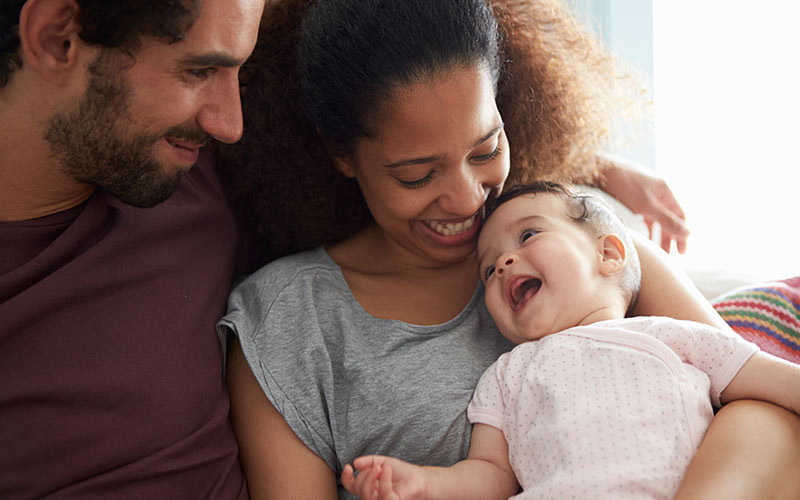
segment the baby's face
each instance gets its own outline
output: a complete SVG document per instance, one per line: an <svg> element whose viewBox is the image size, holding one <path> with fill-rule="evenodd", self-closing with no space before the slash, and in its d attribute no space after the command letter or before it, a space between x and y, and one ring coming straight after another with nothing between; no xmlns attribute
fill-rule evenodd
<svg viewBox="0 0 800 500"><path fill-rule="evenodd" d="M486 305L502 334L514 343L536 340L550 334L581 324L595 308L601 276L599 268L602 257L602 244L599 238L592 237L567 215L565 202L559 195L548 193L521 195L503 204L493 213L484 226L478 241L478 251L481 279L486 287Z"/></svg>

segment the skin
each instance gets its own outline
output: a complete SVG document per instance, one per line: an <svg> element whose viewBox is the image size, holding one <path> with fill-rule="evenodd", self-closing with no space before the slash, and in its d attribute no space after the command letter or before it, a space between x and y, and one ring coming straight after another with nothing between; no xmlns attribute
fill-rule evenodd
<svg viewBox="0 0 800 500"><path fill-rule="evenodd" d="M689 231L686 225L684 212L664 179L654 176L652 172L635 163L620 157L605 155L598 155L597 160L600 168L596 185L615 197L634 212L642 215L652 237L657 226L659 230L661 248L669 253L673 247L681 254L685 253Z"/></svg>
<svg viewBox="0 0 800 500"><path fill-rule="evenodd" d="M516 344L532 340L578 325L585 325L608 319L624 317L627 306L615 277L624 268L626 253L624 245L617 235L594 236L568 217L564 200L555 194L539 193L535 195L523 195L500 206L484 226L478 243L481 277L485 284L487 308L504 336ZM530 282L539 284L523 293Z"/></svg>
<svg viewBox="0 0 800 500"><path fill-rule="evenodd" d="M441 81L416 85L404 91L381 115L385 117L376 138L357 140L352 157L334 158L341 173L356 179L376 222L350 239L327 250L340 267L356 298L369 313L379 318L396 319L415 324L440 324L454 317L468 301L477 284L474 267L479 214L486 200L499 192L508 173L508 146L502 126L503 122L495 104L492 84L487 69L466 68L457 70ZM456 234L443 234L449 223Z"/></svg>
<svg viewBox="0 0 800 500"><path fill-rule="evenodd" d="M595 236L568 217L565 201L560 195L545 193L518 196L500 206L483 227L478 244L482 278L485 282L487 308L504 336L515 343L534 341L577 325L588 325L599 321L623 318L628 305L618 279L626 264L626 249L621 237L613 234ZM482 424L475 424L468 458L450 467L422 467L388 457L374 455L357 458L352 466L346 466L342 476L342 483L348 491L366 500L503 499L517 492L519 486L508 458L508 444L502 430ZM800 366L764 353L756 353L742 367L721 395L722 404L741 399L754 399L773 403L796 413L800 410ZM754 488L750 481L734 481L726 495L717 489L701 488L705 484L702 478L683 487L681 496L700 498L734 495L740 499L743 487L749 496L764 495L764 487ZM525 293L516 292L515 284L531 279L541 280L541 284ZM769 495L783 493L780 487ZM355 477L353 466L360 472Z"/></svg>
<svg viewBox="0 0 800 500"><path fill-rule="evenodd" d="M143 39L140 49L134 51L132 59L120 55L117 62L120 80L130 90L122 109L114 109L117 118L104 128L109 138L130 143L141 137L153 138L142 147L158 166L161 176L174 179L194 165L203 137L212 136L224 142L236 142L242 135L242 122L238 83L238 70L255 45L263 0L208 0L203 2L199 16L182 41L170 45L163 40ZM87 70L100 56L102 50L79 40L78 4L70 0L29 0L22 9L20 25L22 68L15 73L10 84L1 91L0 118L19 125L0 137L0 150L3 160L0 164L0 220L24 220L62 211L80 203L90 196L96 186L88 179L76 179L63 165L58 155L53 155L43 136L56 115L69 116L85 98L91 77Z"/></svg>
<svg viewBox="0 0 800 500"><path fill-rule="evenodd" d="M70 110L85 94L89 78L87 68L98 59L99 51L78 40L77 3L69 0L27 0L20 22L22 68L16 71L9 85L0 90L0 121L16 124L3 130L0 141L0 221L25 220L55 213L78 205L94 192L92 187L63 173L43 142L42 133L56 110ZM149 60L156 74L136 71L136 65L122 72L135 89L132 121L144 128L135 132L161 134L179 125L193 127L229 143L241 136L241 117L237 83L239 66L251 51L263 2L206 0L203 14L211 31L198 21L192 29L198 38L164 47L165 53L142 46L161 61ZM236 360L238 349L234 346L229 374L233 417L242 445L242 452L253 498L336 498L334 472L295 438L277 411L267 402L246 365ZM386 276L403 285L403 292L417 293L420 300L398 293L401 304L377 298L368 309L389 317L412 317L425 325L453 317L459 311L460 293L476 280L470 258L453 266L432 265L441 272L434 277L415 265L400 265ZM668 315L714 323L720 321L684 276L671 269L662 256L642 240L637 242L646 280L659 285L643 289L636 311ZM727 422L736 422L708 447L733 455L728 437L740 434L738 425L771 425L775 440L762 449L757 447L762 441L741 443L736 450L742 456L752 455L754 448L766 450L760 460L745 469L764 468L764 477L788 463L797 463L800 447L796 418L763 419L774 407L754 412L747 406L740 411L728 412ZM656 205L641 193L665 193L646 177L634 182L638 190L629 192L612 182L614 177L634 175L608 163L602 169L616 174L603 187L630 207L634 199L640 211L652 213L666 222L664 204ZM363 297L383 281L370 273L378 267L369 257L362 260L371 267L363 268L341 256L339 265L350 264L351 278L363 286L358 297ZM349 245L362 257L376 255L355 243L359 240L369 241L380 232L372 228L340 247L342 256ZM729 463L712 460L699 466L697 477L705 477ZM183 74L207 69L212 71L204 83L185 83ZM213 57L196 65L178 55L225 55L222 61ZM154 156L168 160L174 156L163 142L153 148ZM728 474L744 481L743 467L729 467ZM156 84L150 92L138 86L147 81ZM421 310L410 308L428 299ZM441 307L429 307L446 296ZM794 478L794 469L780 477ZM150 113L141 112L140 105L149 108ZM183 159L173 165L180 171ZM678 223L676 233L686 233ZM784 479L777 486L790 484Z"/></svg>
<svg viewBox="0 0 800 500"><path fill-rule="evenodd" d="M425 267L432 265L445 266L468 259L474 251L479 224L472 224L489 195L498 194L509 171L508 145L503 129L503 123L494 101L493 85L487 70L459 69L444 84L422 84L400 93L399 101L388 106L378 137L358 140L353 156L336 158L335 163L343 174L357 181L386 245L392 245L392 258ZM448 224L452 225L450 230L442 229Z"/></svg>
<svg viewBox="0 0 800 500"><path fill-rule="evenodd" d="M499 190L508 172L508 158L500 153L488 162L485 158L500 144L502 152L506 143L487 71L469 67L431 84L421 84L407 89L390 110L386 110L384 123L377 138L360 140L352 157L334 159L340 171L357 179L377 222L349 239L326 250L340 267L353 293L365 310L376 317L396 319L414 324L438 324L453 318L467 304L477 284L474 230L467 244L461 236L443 237L431 235L424 221L459 223L475 215L493 191ZM234 425L252 499L337 498L336 477L332 470L299 440L264 395L243 358L240 347L235 343L229 354L228 383ZM429 157L439 158L436 162L388 167L396 162ZM423 187L409 188L401 182L417 180L434 173ZM477 112L462 103L472 103Z"/></svg>
<svg viewBox="0 0 800 500"><path fill-rule="evenodd" d="M507 165L500 154L491 163L475 162L473 158L491 153L495 138L489 134L488 144L478 142L502 123L481 68L464 68L424 83L410 86L382 112L376 138L357 141L352 156L333 158L341 172L357 179L377 222L348 239L325 249L339 267L360 305L373 316L418 324L440 324L453 318L466 306L478 283L475 238L470 245L438 245L419 226L427 221L461 222L477 212L486 198L504 182ZM337 498L335 473L296 437L278 412L265 397L234 340L229 353L227 378L232 407L232 417L252 499ZM636 309L637 314L666 315L725 327L724 323L684 275L671 268L666 255L653 244L641 238L635 241L642 265L644 283ZM394 162L434 156L441 160L418 165L386 168ZM400 180L412 182L431 174L430 182L413 190L403 186ZM496 134L497 141L504 141L502 133Z"/></svg>

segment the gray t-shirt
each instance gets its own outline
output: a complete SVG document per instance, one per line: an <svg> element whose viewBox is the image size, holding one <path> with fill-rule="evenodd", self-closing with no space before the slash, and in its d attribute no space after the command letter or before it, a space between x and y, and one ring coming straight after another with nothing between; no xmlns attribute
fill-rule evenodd
<svg viewBox="0 0 800 500"><path fill-rule="evenodd" d="M301 440L339 475L343 466L362 454L385 454L424 465L450 465L466 457L471 429L465 412L480 375L498 356L514 347L497 330L484 305L483 287L478 288L463 312L442 325L423 326L376 318L367 313L354 298L339 268L322 248L274 261L237 286L229 297L228 312L218 325L221 337L231 331L237 335L248 363L265 394ZM350 498L340 486L339 498Z"/></svg>

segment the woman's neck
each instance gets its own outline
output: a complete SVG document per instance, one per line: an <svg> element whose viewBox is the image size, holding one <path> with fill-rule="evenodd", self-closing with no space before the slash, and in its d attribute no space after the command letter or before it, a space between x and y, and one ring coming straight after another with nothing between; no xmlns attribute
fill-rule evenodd
<svg viewBox="0 0 800 500"><path fill-rule="evenodd" d="M444 323L459 314L469 302L478 284L477 261L474 255L456 262L446 263L425 259L387 241L371 226L350 238L327 249L328 255L341 267L343 275L354 296L368 313L379 318L400 320L408 323L429 325Z"/></svg>

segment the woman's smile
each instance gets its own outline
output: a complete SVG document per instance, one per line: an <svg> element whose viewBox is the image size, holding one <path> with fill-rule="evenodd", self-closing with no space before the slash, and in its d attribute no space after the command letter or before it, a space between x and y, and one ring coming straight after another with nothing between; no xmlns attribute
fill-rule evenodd
<svg viewBox="0 0 800 500"><path fill-rule="evenodd" d="M438 220L432 219L417 221L423 235L439 246L452 247L475 243L480 226L480 210L470 217L461 220L455 219L450 219Z"/></svg>

